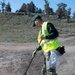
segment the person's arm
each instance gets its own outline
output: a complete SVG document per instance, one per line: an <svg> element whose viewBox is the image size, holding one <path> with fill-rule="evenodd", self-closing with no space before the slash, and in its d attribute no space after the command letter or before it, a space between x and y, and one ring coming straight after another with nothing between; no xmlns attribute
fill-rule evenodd
<svg viewBox="0 0 75 75"><path fill-rule="evenodd" d="M38 52L38 51L42 50L42 47L40 45L37 49L36 47L36 50L33 51L32 56L33 58Z"/></svg>
<svg viewBox="0 0 75 75"><path fill-rule="evenodd" d="M47 28L49 35L45 36L47 40L48 39L54 39L58 37L59 35L58 31L57 30L52 23L48 23L47 26Z"/></svg>

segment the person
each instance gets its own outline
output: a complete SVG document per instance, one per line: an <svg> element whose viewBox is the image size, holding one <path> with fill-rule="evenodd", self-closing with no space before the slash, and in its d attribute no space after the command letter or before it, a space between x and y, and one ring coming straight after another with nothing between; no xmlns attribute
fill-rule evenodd
<svg viewBox="0 0 75 75"><path fill-rule="evenodd" d="M59 46L60 48L60 44L57 38L59 35L58 31L57 30L54 26L53 24L48 21L44 22L46 21L43 21L41 16L37 14L38 15L34 15L32 18L32 21L33 27L38 26L36 27L41 28L38 35L38 40L39 48L38 46L34 52L33 51L33 56L35 56L38 51L42 50L44 54L46 62L47 68L47 70L53 73L53 75L57 75L56 71L56 67L55 63L56 65L57 54L56 56L57 52L56 50ZM53 58L53 56L55 53L55 58ZM43 69L44 71L44 66ZM52 62L53 61L55 62Z"/></svg>

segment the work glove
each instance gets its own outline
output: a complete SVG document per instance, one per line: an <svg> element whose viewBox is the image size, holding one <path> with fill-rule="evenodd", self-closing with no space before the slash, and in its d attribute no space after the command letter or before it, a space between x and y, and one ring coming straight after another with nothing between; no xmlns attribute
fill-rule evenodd
<svg viewBox="0 0 75 75"><path fill-rule="evenodd" d="M45 37L42 33L40 36L41 41L42 40L46 38Z"/></svg>
<svg viewBox="0 0 75 75"><path fill-rule="evenodd" d="M33 58L37 53L37 52L41 50L42 48L40 45L38 48L37 47L35 51L33 51L32 56Z"/></svg>

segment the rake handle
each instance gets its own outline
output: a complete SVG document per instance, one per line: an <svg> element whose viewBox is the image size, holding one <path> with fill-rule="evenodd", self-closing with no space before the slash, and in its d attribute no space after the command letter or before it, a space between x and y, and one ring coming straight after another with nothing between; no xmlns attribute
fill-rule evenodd
<svg viewBox="0 0 75 75"><path fill-rule="evenodd" d="M33 56L32 58L24 74L22 75L27 75L27 72L34 58Z"/></svg>

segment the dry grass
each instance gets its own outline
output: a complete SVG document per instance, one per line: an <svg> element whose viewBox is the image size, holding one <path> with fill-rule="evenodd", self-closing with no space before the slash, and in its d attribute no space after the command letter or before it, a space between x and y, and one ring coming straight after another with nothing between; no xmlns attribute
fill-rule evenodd
<svg viewBox="0 0 75 75"><path fill-rule="evenodd" d="M3 42L29 42L36 41L37 36L38 32L39 29L32 27L31 18L31 16L25 15L18 15L10 14L0 13L0 41ZM69 35L70 36L75 35L75 24L74 26L75 22L74 24L74 19L72 20L71 18L71 23L66 23L66 19L61 19L63 20L58 19L55 15L54 17L50 16L49 17L47 16L42 16L44 20L48 20L52 22L58 30L60 34L60 36L65 36Z"/></svg>

